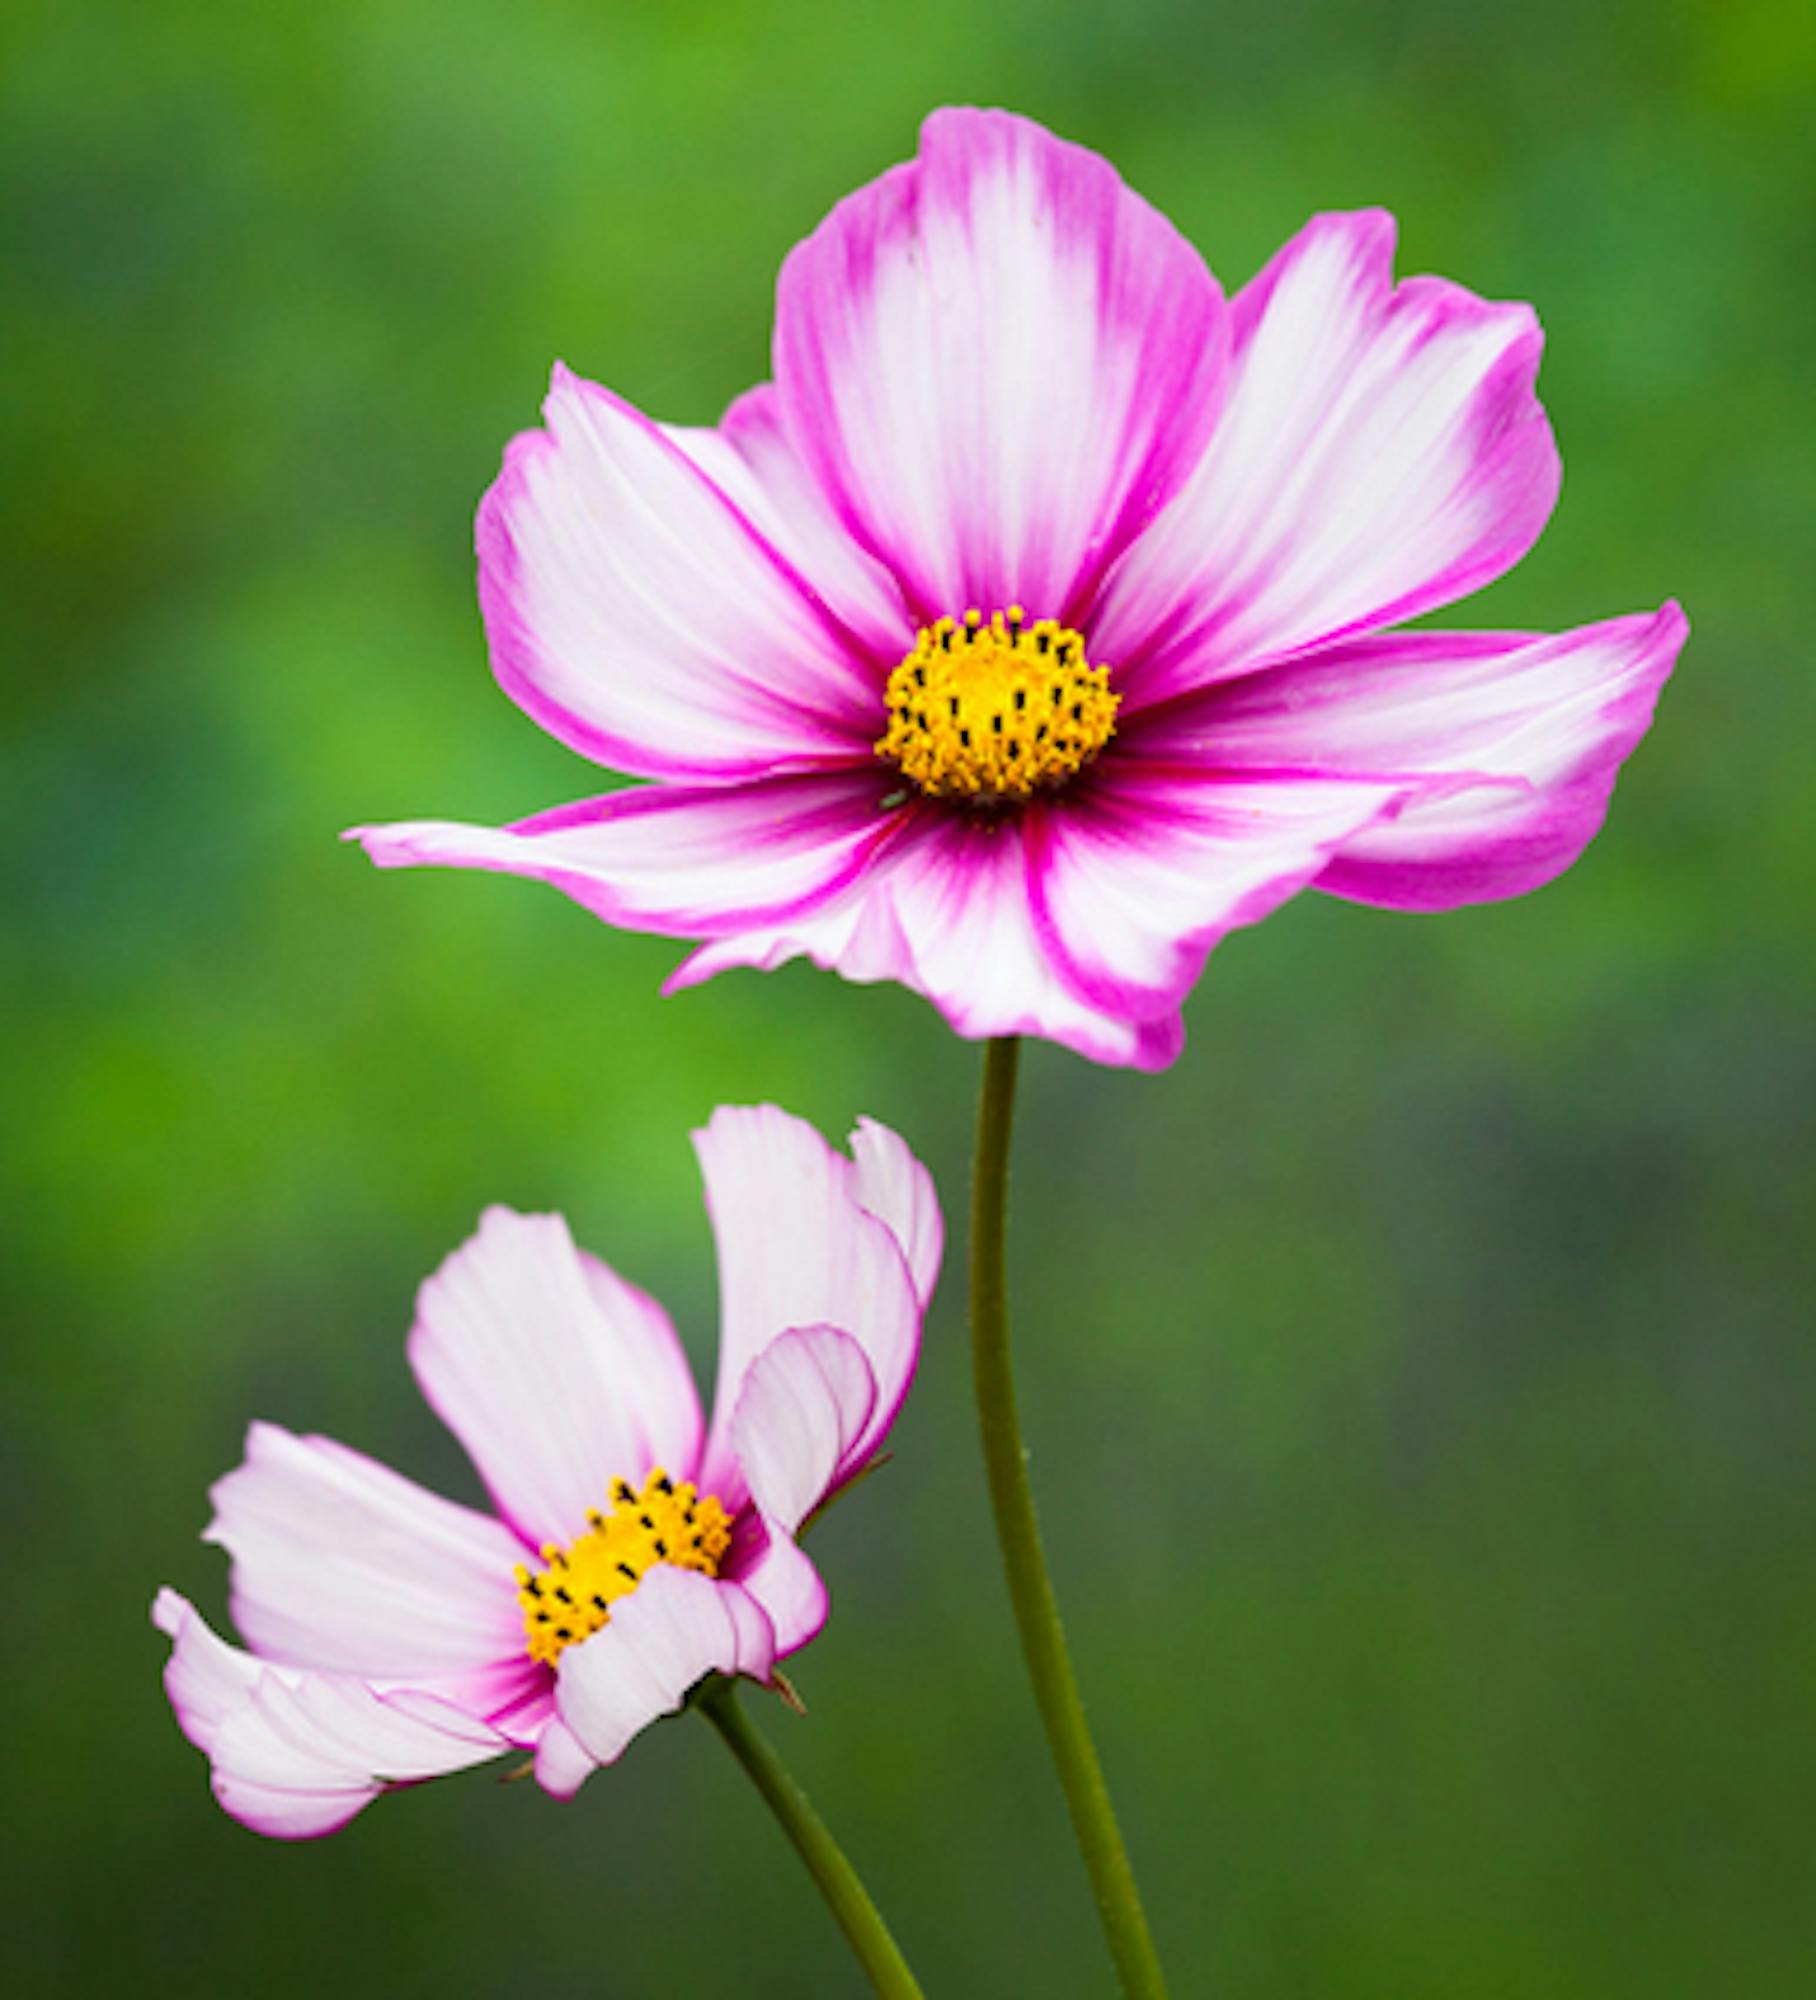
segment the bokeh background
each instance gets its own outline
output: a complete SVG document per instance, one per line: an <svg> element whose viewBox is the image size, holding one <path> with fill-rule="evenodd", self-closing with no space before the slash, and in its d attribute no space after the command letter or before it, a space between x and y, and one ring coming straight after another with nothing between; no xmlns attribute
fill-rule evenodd
<svg viewBox="0 0 1816 2000"><path fill-rule="evenodd" d="M745 1784L697 1722L658 1729L567 1809L483 1772L390 1800L329 1843L267 1846L224 1819L163 1704L146 1604L161 1579L224 1611L223 1562L195 1539L252 1415L332 1433L465 1497L474 1481L411 1388L400 1351L414 1287L492 1199L564 1208L585 1240L671 1304L707 1369L716 1292L687 1133L719 1101L774 1097L839 1132L863 1109L901 1125L961 1199L976 1061L918 1000L796 968L659 1000L674 946L609 933L548 890L499 878L377 875L335 833L369 817L507 817L597 788L493 688L471 593L470 510L559 355L667 418L705 422L764 369L774 267L838 194L911 151L917 118L938 101L1006 102L1105 152L1239 284L1316 207L1384 201L1403 218L1402 264L1539 304L1567 488L1537 553L1461 616L1552 627L1683 597L1695 637L1600 840L1573 875L1525 902L1420 921L1306 897L1215 955L1177 1069L1153 1081L1030 1050L1012 1237L1026 1420L1079 1664L1178 1994L1333 2000L1777 2000L1816 1989L1816 1369L1811 1340L1816 999L1811 520L1816 519L1816 16L1796 4L1226 4L607 5L335 0L260 9L19 3L0 32L5 647L3 1177L7 1964L17 1993L791 1996L856 1990L841 1944ZM1102 1995L1110 1982L1023 1691L982 1504L957 1282L946 1285L893 1466L822 1531L836 1617L798 1667L811 1718L771 1722L936 1994Z"/></svg>

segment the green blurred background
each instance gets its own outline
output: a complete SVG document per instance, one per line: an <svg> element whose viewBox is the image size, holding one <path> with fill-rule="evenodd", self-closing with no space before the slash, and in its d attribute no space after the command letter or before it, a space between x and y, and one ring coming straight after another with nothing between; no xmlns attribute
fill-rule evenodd
<svg viewBox="0 0 1816 2000"><path fill-rule="evenodd" d="M691 1719L652 1733L567 1809L481 1773L389 1800L325 1844L265 1845L224 1819L163 1704L146 1604L162 1579L222 1612L225 1566L195 1539L250 1416L330 1432L466 1497L472 1476L412 1391L400 1351L414 1287L492 1199L564 1208L581 1237L671 1304L708 1367L716 1290L686 1131L720 1101L773 1097L840 1132L861 1109L901 1125L960 1198L976 1061L917 999L796 968L659 1000L673 946L609 933L549 891L496 877L376 874L334 834L371 817L510 817L596 788L492 687L471 592L470 511L558 355L667 418L705 422L764 368L774 267L839 194L907 152L936 102L1006 102L1105 152L1239 284L1313 208L1383 201L1403 218L1402 264L1539 304L1567 490L1544 543L1462 619L1554 627L1683 597L1695 636L1599 843L1564 882L1522 903L1416 921L1306 897L1214 958L1177 1069L1147 1081L1038 1046L1028 1060L1013 1245L1026 1420L1081 1669L1180 1998L1772 2000L1816 1990L1816 1367L1811 1350L1816 845L1809 578L1816 503L1816 13L1797 5L1358 4L592 5L25 5L0 30L7 669L0 830L6 873L3 1464L8 1536L6 1961L17 1992L757 1996L855 1991L843 1948L742 1779ZM957 1282L946 1285L892 1468L822 1531L836 1617L797 1668L812 1717L772 1728L877 1890L933 1994L1101 1995L1109 1984L1053 1785L1036 1750L982 1507Z"/></svg>

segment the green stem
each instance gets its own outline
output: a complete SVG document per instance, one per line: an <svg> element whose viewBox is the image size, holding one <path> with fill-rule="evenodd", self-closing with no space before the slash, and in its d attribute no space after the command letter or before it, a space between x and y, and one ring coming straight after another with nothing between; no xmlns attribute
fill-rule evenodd
<svg viewBox="0 0 1816 2000"><path fill-rule="evenodd" d="M802 1859L881 2000L922 2000L921 1990L857 1874L775 1752L741 1708L731 1681L719 1678L695 1698L694 1705L720 1736L752 1781Z"/></svg>
<svg viewBox="0 0 1816 2000"><path fill-rule="evenodd" d="M1011 1036L990 1041L985 1049L971 1207L970 1292L975 1387L991 1501L1017 1628L1037 1704L1123 1991L1142 2000L1166 2000L1164 1978L1085 1715L1044 1556L1017 1411L1010 1346L1005 1265L1005 1207L1019 1040Z"/></svg>

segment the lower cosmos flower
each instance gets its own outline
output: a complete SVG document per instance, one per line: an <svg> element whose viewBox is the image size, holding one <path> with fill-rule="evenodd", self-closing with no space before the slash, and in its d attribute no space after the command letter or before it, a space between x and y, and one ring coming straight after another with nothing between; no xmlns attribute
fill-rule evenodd
<svg viewBox="0 0 1816 2000"><path fill-rule="evenodd" d="M711 1672L765 1680L825 1622L827 1592L795 1536L809 1514L870 1464L910 1384L941 1249L941 1222L931 1180L896 1134L863 1120L847 1159L801 1122L769 1107L719 1110L697 1139L719 1254L722 1320L715 1415L707 1427L684 1353L661 1306L575 1246L563 1220L496 1209L421 1289L408 1357L423 1393L467 1449L497 1508L491 1516L444 1499L341 1444L255 1424L243 1464L214 1487L211 1538L232 1556L232 1614L250 1652L225 1644L175 1591L159 1593L153 1619L174 1641L165 1684L183 1730L209 1758L220 1804L257 1832L296 1839L335 1831L384 1790L530 1748L541 1785L564 1798Z"/></svg>
<svg viewBox="0 0 1816 2000"><path fill-rule="evenodd" d="M941 111L926 122L918 156L841 202L781 270L771 382L748 392L715 430L670 429L558 367L539 430L516 439L478 517L480 591L496 674L514 701L577 752L652 783L493 830L431 821L359 830L375 861L495 869L546 879L613 924L702 941L669 987L802 954L855 980L895 979L930 997L963 1036L1039 1033L1103 1061L1162 1068L1181 1047L1180 1006L1215 941L1306 887L1397 909L1433 910L1525 892L1566 869L1600 826L1618 768L1644 732L1687 629L1677 606L1552 634L1385 629L1469 593L1514 565L1538 536L1558 493L1559 457L1534 387L1542 338L1534 313L1429 277L1393 280L1394 221L1380 210L1317 216L1228 304L1197 252L1099 158L1003 112Z"/></svg>

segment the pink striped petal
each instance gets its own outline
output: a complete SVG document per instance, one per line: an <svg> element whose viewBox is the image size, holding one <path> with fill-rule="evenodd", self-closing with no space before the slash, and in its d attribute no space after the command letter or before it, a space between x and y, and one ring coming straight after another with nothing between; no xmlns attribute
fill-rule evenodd
<svg viewBox="0 0 1816 2000"><path fill-rule="evenodd" d="M164 1589L154 1604L153 1621L174 1641L165 1684L183 1731L211 1761L214 1792L226 1811L256 1832L282 1839L310 1838L335 1832L388 1787L447 1774L489 1760L512 1746L504 1735L444 1699L414 1690L379 1691L356 1677L270 1665L224 1644L180 1595Z"/></svg>
<svg viewBox="0 0 1816 2000"><path fill-rule="evenodd" d="M563 1652L557 1676L556 1713L538 1748L537 1778L552 1795L570 1797L593 1767L614 1762L644 1727L679 1708L690 1690L710 1673L743 1674L766 1682L774 1665L774 1639L767 1617L742 1587L661 1563L645 1575L634 1591L614 1605L610 1621L600 1632Z"/></svg>
<svg viewBox="0 0 1816 2000"><path fill-rule="evenodd" d="M900 933L911 978L963 1037L978 1038L1021 1033L1053 1033L1080 1025L1087 1011L1066 988L1034 932L1028 905L1022 825L937 813L930 816L927 834L889 882L889 906Z"/></svg>
<svg viewBox="0 0 1816 2000"><path fill-rule="evenodd" d="M1688 632L1682 612L1673 602L1654 614L1618 618L1557 635L1415 632L1350 642L1206 691L1153 734L1226 766L1314 763L1334 772L1451 774L1462 781L1413 801L1399 817L1367 828L1341 847L1316 886L1360 901L1427 911L1524 893L1568 868L1600 827L1619 767L1649 726L1657 698Z"/></svg>
<svg viewBox="0 0 1816 2000"><path fill-rule="evenodd" d="M441 1693L469 1712L490 1716L510 1712L532 1697L544 1674L526 1654L513 1577L523 1546L501 1522L435 1495L377 1462L323 1437L299 1437L271 1424L255 1423L249 1431L244 1462L211 1489L216 1514L204 1537L224 1547L232 1559L232 1615L243 1638L260 1656L287 1664L410 1684Z"/></svg>
<svg viewBox="0 0 1816 2000"><path fill-rule="evenodd" d="M1531 547L1555 503L1560 467L1548 422L1533 390L1543 336L1529 306L1489 303L1442 279L1392 280L1394 221L1381 210L1316 217L1235 300L1231 389L1216 431L1185 491L1111 575L1091 627L1092 656L1115 664L1129 715L1142 706L1315 642L1381 626L1458 598L1508 569Z"/></svg>
<svg viewBox="0 0 1816 2000"><path fill-rule="evenodd" d="M1220 292L1196 252L1097 156L1001 111L942 110L925 121L918 157L847 197L785 263L779 283L774 370L789 430L850 532L898 576L917 617L1023 603L1033 615L1065 615L1190 470L1210 429L1226 363L1226 314Z"/></svg>
<svg viewBox="0 0 1816 2000"><path fill-rule="evenodd" d="M619 927L709 939L664 984L671 993L738 966L771 969L801 954L857 983L894 979L933 999L961 1035L1036 1032L1100 1061L1158 1070L1176 1058L1183 1039L1177 1020L1128 1021L1101 1013L1072 994L1043 957L1029 917L1016 840L934 806L883 807L891 776L875 763L847 771L723 787L654 786L616 793L500 829L432 821L363 828L351 832L378 866L469 866L542 879Z"/></svg>
<svg viewBox="0 0 1816 2000"><path fill-rule="evenodd" d="M419 822L356 829L353 833L377 866L464 866L527 876L547 882L612 924L671 935L697 936L776 921L820 904L856 879L877 850L893 838L899 818L879 811L890 777L869 761L859 769L722 787L640 786L497 829L440 822Z"/></svg>
<svg viewBox="0 0 1816 2000"><path fill-rule="evenodd" d="M1178 1054L1177 1022L1149 1023L1164 1011L1157 1006L1137 1015L1100 1005L1064 967L1031 901L1028 830L1040 816L1036 807L1017 826L947 816L890 879L890 898L913 966L913 982L933 1000L958 1034L973 1039L1029 1033L1062 1042L1097 1062L1159 1068Z"/></svg>
<svg viewBox="0 0 1816 2000"><path fill-rule="evenodd" d="M1092 783L1028 814L1029 873L1036 932L1054 962L1080 997L1107 1011L1143 1018L1175 1011L1199 975L1210 948L1229 930L1258 921L1319 875L1342 842L1399 807L1405 785L1329 779L1219 777L1131 760L1102 768Z"/></svg>
<svg viewBox="0 0 1816 2000"><path fill-rule="evenodd" d="M477 529L481 598L495 671L505 691L545 729L585 755L634 775L717 780L823 764L862 749L875 733L876 677L849 636L779 553L661 429L612 394L558 367L544 409L547 429L518 437L480 508Z"/></svg>
<svg viewBox="0 0 1816 2000"><path fill-rule="evenodd" d="M1134 1021L1087 1005L1062 977L1035 928L1028 896L1024 845L1015 830L933 810L901 813L902 835L876 869L838 897L799 917L732 933L701 946L668 978L664 991L677 991L739 966L770 970L800 954L856 983L891 979L930 999L957 1033L971 1039L1024 1032L1057 1041L1096 1062L1156 1071L1171 1065L1183 1047L1183 1026L1176 1012Z"/></svg>
<svg viewBox="0 0 1816 2000"><path fill-rule="evenodd" d="M830 1327L793 1330L772 1341L746 1373L734 1415L730 1443L744 1474L763 1532L758 1550L736 1570L736 1577L764 1609L774 1630L778 1659L804 1646L824 1625L828 1608L827 1590L814 1564L794 1540L803 1522L840 1480L867 1457L871 1420L878 1403L876 1380L858 1343Z"/></svg>
<svg viewBox="0 0 1816 2000"><path fill-rule="evenodd" d="M879 664L878 687L914 642L916 629L892 574L854 542L787 434L774 386L762 383L734 402L716 429L669 428L667 434L793 566Z"/></svg>
<svg viewBox="0 0 1816 2000"><path fill-rule="evenodd" d="M721 1302L720 1352L713 1418L702 1462L701 1484L733 1511L747 1493L732 1434L741 1390L754 1359L783 1331L814 1326L835 1327L858 1343L874 1376L878 1403L863 1443L867 1447L892 1418L915 1368L920 1342L920 1306L903 1248L889 1228L861 1205L853 1163L831 1149L810 1125L772 1106L719 1108L696 1138L718 1252Z"/></svg>
<svg viewBox="0 0 1816 2000"><path fill-rule="evenodd" d="M614 1477L639 1481L657 1464L680 1480L694 1476L701 1433L700 1406L685 1354L661 1305L577 1248L560 1216L526 1216L495 1206L483 1215L479 1231L422 1286L407 1352L422 1392L465 1447L507 1521L533 1546L571 1540L586 1529L588 1510L605 1504Z"/></svg>

